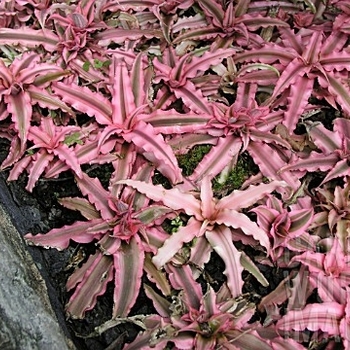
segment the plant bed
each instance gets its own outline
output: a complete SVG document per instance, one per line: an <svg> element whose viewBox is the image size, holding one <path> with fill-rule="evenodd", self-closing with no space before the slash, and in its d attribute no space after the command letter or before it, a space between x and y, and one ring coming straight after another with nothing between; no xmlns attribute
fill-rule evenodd
<svg viewBox="0 0 350 350"><path fill-rule="evenodd" d="M46 280L52 303L63 328L79 349L326 349L347 348L350 337L349 305L349 159L350 137L349 38L350 8L346 1L248 1L190 0L179 2L151 0L40 2L14 0L3 5L3 24L0 30L0 96L1 177L8 184L2 197Z"/></svg>

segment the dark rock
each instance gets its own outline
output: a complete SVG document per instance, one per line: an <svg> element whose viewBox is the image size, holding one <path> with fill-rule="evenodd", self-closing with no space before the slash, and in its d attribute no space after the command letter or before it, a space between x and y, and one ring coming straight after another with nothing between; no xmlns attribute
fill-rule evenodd
<svg viewBox="0 0 350 350"><path fill-rule="evenodd" d="M59 325L49 299L46 285L32 258L28 252L22 237L12 223L10 217L21 226L26 218L17 213L12 205L6 197L6 190L1 179L0 192L0 264L1 268L0 277L0 349L5 350L44 350L48 349L55 350L75 349L74 345L64 334Z"/></svg>

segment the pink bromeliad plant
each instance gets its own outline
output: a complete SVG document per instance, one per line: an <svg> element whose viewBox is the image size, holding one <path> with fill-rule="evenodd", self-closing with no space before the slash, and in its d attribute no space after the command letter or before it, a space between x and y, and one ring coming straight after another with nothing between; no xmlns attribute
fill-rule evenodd
<svg viewBox="0 0 350 350"><path fill-rule="evenodd" d="M41 61L41 56L35 53L26 52L21 57L17 57L7 66L3 60L0 60L1 72L0 94L2 98L2 106L0 119L5 120L10 113L13 126L9 131L12 142L11 148L7 160L2 164L2 168L12 165L22 156L26 149L26 143L28 139L28 134L33 115L33 105L38 104L43 108L60 109L74 115L74 112L67 106L54 96L50 95L46 88L50 85L51 81L61 78L68 73L51 62L46 63Z"/></svg>
<svg viewBox="0 0 350 350"><path fill-rule="evenodd" d="M241 278L242 266L240 260L240 254L232 241L241 239L245 242L245 235L250 236L269 252L270 244L267 234L244 214L239 211L248 207L267 194L280 187L286 185L282 182L275 181L268 184L262 184L258 186L252 186L243 191L236 190L229 195L220 199L215 198L213 194L210 177L203 177L199 198L193 194L185 193L175 188L166 190L162 187L138 181L124 180L118 182L134 188L156 202L161 202L168 207L174 210L183 210L190 218L186 226L180 227L178 231L167 239L152 260L156 266L160 268L173 258L175 254L179 251L183 244L191 241L195 238L201 239L205 238L206 242L218 253L225 263L226 267L224 272L227 276L229 289L234 297L241 295L243 283Z"/></svg>
<svg viewBox="0 0 350 350"><path fill-rule="evenodd" d="M109 191L105 190L97 178L93 179L84 174L77 178L77 183L81 191L89 199L81 198L61 198L60 203L71 210L78 210L87 221L78 221L72 225L52 230L46 234L28 235L26 237L30 244L56 248L61 250L67 248L71 240L81 244L95 241L98 248L80 268L76 269L67 282L67 290L76 289L67 305L66 310L71 317L82 318L86 311L94 307L97 297L105 292L107 283L113 279L115 283L113 317L127 316L137 297L141 283L141 277L144 267L145 253L155 251L156 247L152 245L152 241L165 240L167 236L156 222L172 211L164 206L156 205L149 206L147 198L127 189L123 189L115 182L125 176L148 182L154 170L146 164L137 169L137 174L129 164L136 161L136 151L131 147L123 147L119 150L124 154L126 162L122 158L114 162L115 171L111 179Z"/></svg>
<svg viewBox="0 0 350 350"><path fill-rule="evenodd" d="M349 291L349 246L350 52L349 48L350 8L346 0L319 1L201 0L171 1L103 0L65 1L9 0L0 3L0 137L6 139L7 148L1 166L2 171L9 171L8 181L27 175L27 190L40 189L40 179L56 179L65 172L72 173L82 196L58 199L61 205L82 215L83 219L45 233L27 234L26 239L30 244L63 250L71 244L88 245L90 253L68 278L67 289L72 292L66 307L68 317L82 318L94 307L109 285L114 286L110 323L134 321L144 330L123 349L291 349L316 348L311 342L323 341L331 349L339 341L346 350L350 342ZM130 316L143 285L145 293L153 304L155 314ZM100 179L88 176L90 171L107 164L112 172L105 187ZM219 276L224 280L217 286L208 276L208 267L219 260L224 264ZM240 173L239 162L247 158L258 168L253 177ZM183 171L180 160L204 151L200 157L189 161L191 172ZM232 183L235 176L240 177L239 185Z"/></svg>
<svg viewBox="0 0 350 350"><path fill-rule="evenodd" d="M145 322L154 323L145 332L141 332L132 343L125 346L123 350L141 349L164 349L169 342L173 342L178 349L194 349L239 348L243 346L252 349L271 349L268 343L262 340L255 330L256 324L249 324L248 322L254 313L255 305L249 300L247 295L240 295L233 299L225 283L217 293L208 285L205 293L202 292L201 285L195 281L188 265L180 268L168 265L169 278L172 286L177 292L170 301L159 295L149 286L145 286L146 294L152 301L157 311L160 316L151 316Z"/></svg>

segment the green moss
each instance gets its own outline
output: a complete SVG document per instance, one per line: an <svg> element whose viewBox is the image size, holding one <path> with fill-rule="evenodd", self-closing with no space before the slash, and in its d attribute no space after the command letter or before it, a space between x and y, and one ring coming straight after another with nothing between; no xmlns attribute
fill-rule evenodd
<svg viewBox="0 0 350 350"><path fill-rule="evenodd" d="M236 166L230 171L227 177L224 182L219 182L219 177L215 177L213 184L213 189L217 196L224 196L230 193L235 189L239 189L242 185L249 177L258 173L258 166L254 162L252 158L247 153L243 153L243 154L239 156Z"/></svg>
<svg viewBox="0 0 350 350"><path fill-rule="evenodd" d="M180 167L183 171L183 175L186 176L190 176L199 163L203 158L210 150L212 146L210 145L197 145L192 148L187 154L177 156L177 159Z"/></svg>

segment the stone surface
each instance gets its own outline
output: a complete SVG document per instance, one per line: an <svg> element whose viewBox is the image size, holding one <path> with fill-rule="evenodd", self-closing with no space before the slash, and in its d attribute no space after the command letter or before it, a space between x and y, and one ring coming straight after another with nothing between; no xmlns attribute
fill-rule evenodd
<svg viewBox="0 0 350 350"><path fill-rule="evenodd" d="M4 208L1 200L0 202L0 349L5 350L55 350L76 349L71 341L65 337L57 321L55 314L52 310L45 283L26 248L22 237L14 226L6 212L8 208Z"/></svg>

